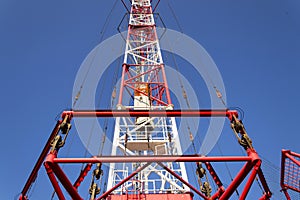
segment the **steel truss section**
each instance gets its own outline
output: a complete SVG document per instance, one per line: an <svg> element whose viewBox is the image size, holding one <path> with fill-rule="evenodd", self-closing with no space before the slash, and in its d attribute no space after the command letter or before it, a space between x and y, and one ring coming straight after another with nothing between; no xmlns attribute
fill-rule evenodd
<svg viewBox="0 0 300 200"><path fill-rule="evenodd" d="M281 175L280 182L282 190L284 193L287 199L290 200L291 198L288 192L288 190L292 190L296 192L300 193L300 154L293 152L289 150L282 150L281 170Z"/></svg>
<svg viewBox="0 0 300 200"><path fill-rule="evenodd" d="M171 104L171 100L168 88L162 55L161 52L154 19L150 0L134 0L132 2L126 43L125 55L124 57L120 91L118 105L123 105L124 90L128 91L129 95L133 93L149 97L152 106L158 106L160 105L167 106ZM147 86L147 90L140 86ZM150 105L146 106L150 108Z"/></svg>
<svg viewBox="0 0 300 200"><path fill-rule="evenodd" d="M93 194L90 199L109 199L113 200L122 199L141 199L145 197L149 199L159 198L163 200L168 198L173 199L187 198L192 199L191 190L204 199L229 199L240 184L248 177L241 195L241 199L245 199L255 178L259 177L265 192L261 199L269 199L271 194L260 167L261 161L253 147L251 141L238 117L237 111L231 110L173 110L170 94L167 82L164 64L158 38L150 0L131 0L131 7L121 80L120 93L116 110L84 110L66 111L62 113L62 119L58 121L30 176L23 189L19 200L27 200L27 192L34 181L43 162L49 178L60 200L66 199L66 192L73 200L82 199L77 190L95 163L100 166L104 163L109 163L107 191L96 198L96 192L97 184L93 189ZM197 155L183 155L181 148L175 117L227 117L230 121L233 129L240 143L246 150L248 155L243 157L205 157ZM71 126L71 120L75 117L115 117L115 124L111 155L106 157L78 158L58 158L58 149L63 146ZM204 164L218 188L211 196L206 194L188 182L185 162L200 162ZM227 188L224 187L212 165L215 162L244 162L245 164ZM60 166L61 163L84 163L86 164L73 185ZM131 97L130 101L125 97ZM93 183L95 175L93 173ZM64 193L61 187L65 189Z"/></svg>
<svg viewBox="0 0 300 200"><path fill-rule="evenodd" d="M58 179L64 188L73 199L82 199L82 197L78 194L77 189L79 185L78 180L83 180L87 174L92 164L101 163L116 163L120 162L125 163L132 163L140 162L145 164L142 165L131 174L101 195L97 200L105 199L111 196L118 196L111 193L146 168L152 163L156 163L186 185L197 194L206 200L213 199L229 199L230 197L235 191L245 178L249 175L249 177L242 193L239 199L245 199L254 180L257 175L260 179L266 192L261 199L268 199L270 194L261 170L261 161L257 154L254 150L248 149L247 152L248 156L211 157L207 157L196 155L165 156L129 156L125 157L109 156L86 158L57 158L57 152L49 153L44 163L49 178L60 200L62 199L66 199L58 183ZM218 186L218 190L210 198L206 197L203 193L187 182L176 173L163 164L166 162L200 162L204 163ZM213 162L245 162L245 164L227 188L223 186L219 178L211 165ZM62 163L87 163L86 167L80 175L76 182L72 184L58 164Z"/></svg>
<svg viewBox="0 0 300 200"><path fill-rule="evenodd" d="M118 103L117 108L122 110L132 108L132 112L143 110L165 111L173 109L167 82L162 55L156 30L156 26L151 5L151 0L132 0L128 28L124 59L122 69L121 83ZM150 156L155 155L182 155L182 152L178 135L177 126L174 118L163 116L141 116L141 112L135 116L125 116L116 118L111 155L137 156L144 155ZM152 162L149 166L135 176L135 183L125 182L122 188L118 188L114 190L114 194L121 194L125 191L127 192L135 187L137 193L142 187L145 194L162 192L175 193L183 193L189 191L188 187L179 182L159 165ZM124 178L141 166L141 162L123 164L115 163L110 163L109 173L108 188L112 188L121 183ZM169 162L166 165L187 181L187 175L184 163ZM125 96L128 95L134 100L129 106Z"/></svg>
<svg viewBox="0 0 300 200"><path fill-rule="evenodd" d="M93 164L100 163L140 163L136 170L129 174L112 187L106 189L108 190L96 199L117 199L124 194L115 194L114 192L125 184L131 182L133 177L141 173L153 163L161 167L175 179L185 185L191 190L206 200L211 199L229 199L234 192L248 176L248 179L241 194L240 199L245 199L251 187L253 182L257 176L261 182L265 193L260 199L268 199L272 196L261 169L261 160L253 148L247 148L247 156L238 156L206 157L199 155L167 155L125 156L107 156L87 158L61 158L57 157L57 151L52 149L49 153L51 140L48 140L46 145L23 189L19 199L24 200L28 199L26 195L36 176L43 162L48 176L60 200L66 199L65 195L62 191L61 185L73 199L83 199L78 192L81 183L88 174ZM165 164L170 162L175 163L194 162L200 162L205 164L208 171L218 187L217 191L210 197L206 197L203 193L184 179L175 171ZM217 162L244 162L244 165L226 189L220 179L211 164ZM233 120L237 118L236 111L226 110L204 110L206 111L198 110L188 111L178 110L172 115L183 116L196 116L205 117L210 116L221 117L225 114L229 119ZM102 115L100 111L65 111L62 115L62 120L58 121L50 136L53 140L62 128L61 124L66 121L70 123L73 117L82 117L81 114L94 113L98 113L97 117L105 117L107 113L111 113L111 110L105 110ZM82 163L86 164L76 181L72 184L60 166L61 163L67 164ZM139 195L150 195L140 191ZM119 113L120 116L129 114L128 113ZM299 154L292 153L293 156L299 156ZM145 112L149 114L147 110L140 111ZM183 193L179 193L175 199ZM290 154L285 156L290 158ZM130 196L135 194L125 194ZM160 115L160 112L154 114ZM188 192L184 194L190 194Z"/></svg>

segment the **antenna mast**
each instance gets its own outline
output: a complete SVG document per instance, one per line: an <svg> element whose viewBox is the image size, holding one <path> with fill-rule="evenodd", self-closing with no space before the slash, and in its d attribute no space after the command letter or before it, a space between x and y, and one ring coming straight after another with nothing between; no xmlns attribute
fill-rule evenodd
<svg viewBox="0 0 300 200"><path fill-rule="evenodd" d="M142 110L173 110L162 57L150 0L132 0L124 60L119 98L117 109L121 110L125 109ZM175 119L164 117L118 117L116 120L113 143L112 155L137 156L170 155L182 155ZM113 192L114 194L131 193L155 194L162 193L170 193L175 194L188 192L189 189L168 172L162 169L162 167L156 163L152 163L124 185ZM111 163L109 173L108 188L112 188L131 173L147 163L139 163L119 164ZM187 181L186 169L184 163L167 162L166 165L180 176ZM133 101L130 106L124 98L126 90Z"/></svg>
<svg viewBox="0 0 300 200"><path fill-rule="evenodd" d="M76 110L64 111L54 128L32 171L21 192L18 200L28 200L28 192L35 181L38 173L43 163L56 195L61 200L65 200L66 196L75 200L83 199L80 188L86 186L86 177L92 177L89 187L85 192L89 193L90 200L98 200L145 199L149 200L186 199L193 199L193 192L203 199L207 200L214 199L227 200L236 192L239 186L244 185L239 199L246 199L254 180L259 180L262 186L263 193L260 199L269 200L272 194L261 169L261 161L242 122L238 117L238 112L234 110L174 110L167 82L166 75L151 4L152 0L131 0L131 5L125 52L122 68L122 74L118 104L116 110ZM181 148L175 117L227 117L238 142L246 151L247 156L222 156L208 157L197 155L184 155ZM77 117L81 118L100 117L115 117L115 123L111 155L79 158L63 158L59 156L59 151L64 145L71 128L72 119ZM225 187L213 166L213 162L242 162L242 167ZM60 164L77 164L82 166L78 177L70 179ZM193 186L188 180L185 162L195 164L196 172L189 172L198 177L199 185ZM103 176L103 163L108 163L108 180L106 190L101 190L98 183ZM283 179L282 184L285 190L288 186ZM211 188L210 181L214 182L215 188ZM89 173L94 166L93 173Z"/></svg>

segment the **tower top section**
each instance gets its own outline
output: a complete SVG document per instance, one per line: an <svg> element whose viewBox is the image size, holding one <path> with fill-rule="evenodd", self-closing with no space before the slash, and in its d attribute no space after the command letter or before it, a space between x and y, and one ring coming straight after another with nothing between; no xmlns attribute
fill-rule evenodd
<svg viewBox="0 0 300 200"><path fill-rule="evenodd" d="M132 3L131 11L130 16L129 25L134 26L154 26L155 24L153 16L152 11L150 0L133 0Z"/></svg>
<svg viewBox="0 0 300 200"><path fill-rule="evenodd" d="M134 105L128 105L130 106L134 106L135 109L144 109L157 108L163 105L163 109L167 106L171 104L171 100L165 73L162 56L156 30L151 4L151 0L133 0L131 7L126 44L125 54L123 63L122 80L120 91L118 104L120 105L127 106L128 102L124 101L125 92L134 99Z"/></svg>

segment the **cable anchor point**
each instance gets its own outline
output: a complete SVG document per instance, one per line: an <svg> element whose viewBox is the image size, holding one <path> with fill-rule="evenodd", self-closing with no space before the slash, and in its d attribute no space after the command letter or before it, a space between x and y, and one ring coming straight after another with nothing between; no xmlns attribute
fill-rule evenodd
<svg viewBox="0 0 300 200"><path fill-rule="evenodd" d="M239 143L246 151L248 148L253 149L252 142L251 138L249 136L246 131L244 126L242 122L242 120L237 119L237 118L234 114L231 123L231 127L236 136ZM240 137L239 135L240 133Z"/></svg>

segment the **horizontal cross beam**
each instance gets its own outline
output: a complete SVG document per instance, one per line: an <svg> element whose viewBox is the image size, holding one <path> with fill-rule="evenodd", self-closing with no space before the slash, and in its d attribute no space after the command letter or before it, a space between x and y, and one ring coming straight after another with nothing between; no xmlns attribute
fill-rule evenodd
<svg viewBox="0 0 300 200"><path fill-rule="evenodd" d="M227 117L231 118L233 116L238 116L238 112L235 110L224 110L226 109L220 110L141 110L126 109L122 110L80 110L64 111L62 114L63 119L66 115L68 115L72 117Z"/></svg>
<svg viewBox="0 0 300 200"><path fill-rule="evenodd" d="M231 156L213 157L195 156L183 155L181 156L106 156L87 158L54 158L53 161L55 163L100 163L98 162L105 163L120 163L141 162L240 162L251 161L257 158L253 158L250 156Z"/></svg>

